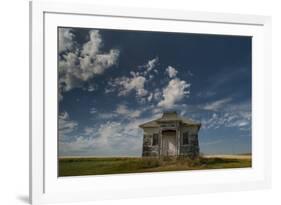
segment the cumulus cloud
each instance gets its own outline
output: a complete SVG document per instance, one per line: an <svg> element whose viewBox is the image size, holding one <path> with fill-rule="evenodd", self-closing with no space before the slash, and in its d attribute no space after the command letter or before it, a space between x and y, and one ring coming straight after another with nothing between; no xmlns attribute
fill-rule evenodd
<svg viewBox="0 0 281 205"><path fill-rule="evenodd" d="M76 152L81 152L79 151L84 150L89 147L89 145L92 141L92 139L86 138L83 137L83 136L79 136L74 139L76 140L70 141L60 141L59 144L59 155L62 156L69 155L69 153L71 153L70 155L76 154L74 153Z"/></svg>
<svg viewBox="0 0 281 205"><path fill-rule="evenodd" d="M108 86L105 89L105 93L112 93L116 91L118 91L118 95L121 96L126 96L132 92L135 92L138 99L138 102L143 103L147 101L150 102L153 98L154 100L154 95L153 93L149 93L147 89L145 88L145 84L149 82L154 78L157 73L158 71L154 68L158 65L159 61L159 57L155 57L147 62L146 64L138 66L141 70L136 71L132 71L130 72L130 76L124 76L115 78L108 82ZM151 73L151 71L157 71L157 72ZM157 93L157 98L159 97Z"/></svg>
<svg viewBox="0 0 281 205"><path fill-rule="evenodd" d="M110 142L114 142L114 137L118 137L121 129L120 123L114 122L108 122L100 125L98 129L87 127L84 130L84 135L78 136L72 141L66 142L62 142L60 143L60 147L62 152L67 151L67 152L76 151L84 151L88 149L89 148L104 148L104 149L110 146Z"/></svg>
<svg viewBox="0 0 281 205"><path fill-rule="evenodd" d="M99 52L101 46L102 40L98 30L91 30L89 33L90 40L83 45L81 53L84 56L96 56Z"/></svg>
<svg viewBox="0 0 281 205"><path fill-rule="evenodd" d="M162 96L163 99L158 103L158 106L166 108L172 108L176 102L177 102L183 99L184 97L190 93L189 88L190 88L190 84L189 84L185 81L184 81L177 78L170 80L167 86L163 89Z"/></svg>
<svg viewBox="0 0 281 205"><path fill-rule="evenodd" d="M69 50L71 50L73 47L74 41L73 43L74 34L73 34L71 29L69 28L59 28L58 31L58 39L59 37L58 42L59 46L58 47L59 53Z"/></svg>
<svg viewBox="0 0 281 205"><path fill-rule="evenodd" d="M158 88L157 88L153 90L147 95L147 100L146 98L147 102L157 101L155 102L157 102L161 100L162 94L161 90Z"/></svg>
<svg viewBox="0 0 281 205"><path fill-rule="evenodd" d="M127 123L114 122L109 121L103 124L101 124L96 128L86 127L84 130L84 134L80 136L77 136L74 140L70 141L66 141L60 142L60 155L68 155L68 153L78 153L81 155L91 155L95 154L97 156L119 156L126 155L130 153L137 153L141 154L141 149L142 137L139 131L138 126L143 121L138 120L134 120Z"/></svg>
<svg viewBox="0 0 281 205"><path fill-rule="evenodd" d="M146 64L139 66L139 68L144 68L145 70L143 72L144 75L146 75L155 68L159 61L159 59L160 58L156 57L152 59L147 62Z"/></svg>
<svg viewBox="0 0 281 205"><path fill-rule="evenodd" d="M148 92L144 87L146 80L143 76L138 76L133 74L133 75L129 77L124 77L116 78L112 84L111 82L111 86L116 87L119 91L118 95L120 96L124 96L128 95L131 91L135 91L137 97L142 97L147 95L148 93ZM114 89L111 90L114 91Z"/></svg>
<svg viewBox="0 0 281 205"><path fill-rule="evenodd" d="M121 137L121 133L122 127L120 123L118 122L108 122L105 124L100 125L100 126L97 132L98 133L97 138L96 138L94 143L96 143L95 145L99 147L103 147L110 146L110 143L113 143Z"/></svg>
<svg viewBox="0 0 281 205"><path fill-rule="evenodd" d="M178 72L174 67L170 66L168 66L166 70L166 71L168 74L170 78L172 78L176 77L176 76Z"/></svg>
<svg viewBox="0 0 281 205"><path fill-rule="evenodd" d="M146 65L138 66L146 70L138 72L132 71L130 73L131 77L121 77L117 78L113 81L109 82L109 86L106 90L106 93L113 92L117 89L119 91L117 95L122 96L128 95L132 90L136 91L136 95L141 103L148 102L152 102L152 100L158 101L157 105L166 108L171 108L175 103L179 101L185 96L189 94L189 90L190 84L183 80L176 78L178 71L174 67L170 66L167 67L166 71L171 79L166 87L162 89L162 91L158 88L153 89L149 92L145 87L145 83L147 83L155 76L147 73L153 70L159 61L158 57L148 61Z"/></svg>
<svg viewBox="0 0 281 205"><path fill-rule="evenodd" d="M107 52L102 52L102 38L98 30L91 30L89 33L89 40L80 47L74 45L73 39L74 35L67 29L63 28L59 28L59 32L64 34L59 38L60 42L59 43L61 48L58 50L65 51L67 48L67 52L61 53L59 61L59 86L60 92L66 92L74 88L81 87L88 81L94 77L95 75L99 75L105 72L107 69L116 64L119 56L119 50L115 49L111 49ZM93 85L88 90L93 92Z"/></svg>
<svg viewBox="0 0 281 205"><path fill-rule="evenodd" d="M152 105L146 108L147 113L150 113L150 117L141 118L142 109L136 112L123 104L119 104L113 112L106 113L111 116L105 122L96 124L94 127L85 127L83 131L78 135L70 140L64 141L60 141L60 155L62 156L74 154L81 155L110 156L115 156L134 155L141 155L142 139L142 131L137 127L141 124L161 116L162 114L162 107ZM239 105L235 104L231 105L225 105L220 112L208 111L209 115L200 120L202 123L203 129L217 129L221 127L227 127L236 128L240 130L245 130L249 131L251 120L251 114L248 105L249 103ZM68 114L61 114L62 119L70 121ZM111 118L113 115L118 117L115 119ZM72 129L73 125L70 125L64 127L71 127ZM179 107L179 104L175 105Z"/></svg>
<svg viewBox="0 0 281 205"><path fill-rule="evenodd" d="M143 133L139 127L139 125L156 118L161 116L159 115L154 115L150 117L139 117L128 119L124 121L116 121L108 120L107 122L103 123L96 124L95 127L85 127L83 132L79 135L70 141L60 141L59 148L60 156L64 156L76 154L81 156L82 155L109 156L126 156L130 155L141 156L142 147ZM126 113L122 107L118 109L122 113Z"/></svg>

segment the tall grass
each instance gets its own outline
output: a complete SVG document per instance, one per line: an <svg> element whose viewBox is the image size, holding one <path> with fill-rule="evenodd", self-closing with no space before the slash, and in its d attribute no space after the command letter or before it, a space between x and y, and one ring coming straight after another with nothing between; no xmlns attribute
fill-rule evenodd
<svg viewBox="0 0 281 205"><path fill-rule="evenodd" d="M141 158L126 158L122 157L102 158L69 158L59 159L59 176L68 176L91 175L111 174L130 173L151 172L168 171L191 170L208 169L231 168L251 167L251 159L240 159L218 158L208 158L200 157L193 159L183 156L178 157L167 157L157 158L153 157Z"/></svg>

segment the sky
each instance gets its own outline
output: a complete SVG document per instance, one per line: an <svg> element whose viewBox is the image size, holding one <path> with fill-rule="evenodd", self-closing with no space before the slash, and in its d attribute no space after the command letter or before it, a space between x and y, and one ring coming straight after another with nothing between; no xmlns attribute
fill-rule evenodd
<svg viewBox="0 0 281 205"><path fill-rule="evenodd" d="M234 154L251 152L251 57L252 37L201 34L162 32L117 30L86 28L72 28L58 27L58 128L59 156L141 156L143 133L139 125L143 123L160 117L164 111L176 111L179 115L203 123L199 132L199 140L200 152L204 154Z"/></svg>

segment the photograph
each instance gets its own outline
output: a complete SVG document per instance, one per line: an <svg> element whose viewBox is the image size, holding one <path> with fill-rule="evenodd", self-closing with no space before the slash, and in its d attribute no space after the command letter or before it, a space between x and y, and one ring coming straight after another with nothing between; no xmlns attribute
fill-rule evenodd
<svg viewBox="0 0 281 205"><path fill-rule="evenodd" d="M159 31L125 30L103 28L57 27L57 83L57 109L57 136L58 177L94 175L123 174L186 171L245 168L252 168L252 36L226 35Z"/></svg>

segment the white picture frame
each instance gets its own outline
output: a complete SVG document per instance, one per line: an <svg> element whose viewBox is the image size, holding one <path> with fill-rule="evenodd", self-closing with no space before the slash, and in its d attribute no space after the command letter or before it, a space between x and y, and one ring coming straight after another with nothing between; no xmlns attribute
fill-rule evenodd
<svg viewBox="0 0 281 205"><path fill-rule="evenodd" d="M193 12L182 10L168 10L145 8L130 8L101 6L92 4L39 1L30 2L30 121L30 203L39 204L54 202L69 202L108 199L184 194L247 190L252 189L267 188L271 187L271 18L264 16L228 14L201 12ZM253 35L253 67L252 83L253 95L252 99L253 107L252 111L253 115L253 167L248 169L213 170L157 173L78 177L57 178L57 126L56 122L57 108L57 95L53 92L56 87L56 66L57 57L56 30L57 26L98 27L116 29L125 28L135 30L144 30L161 31L174 30L178 32L187 32L236 35ZM158 182L151 184L146 182L152 180Z"/></svg>

